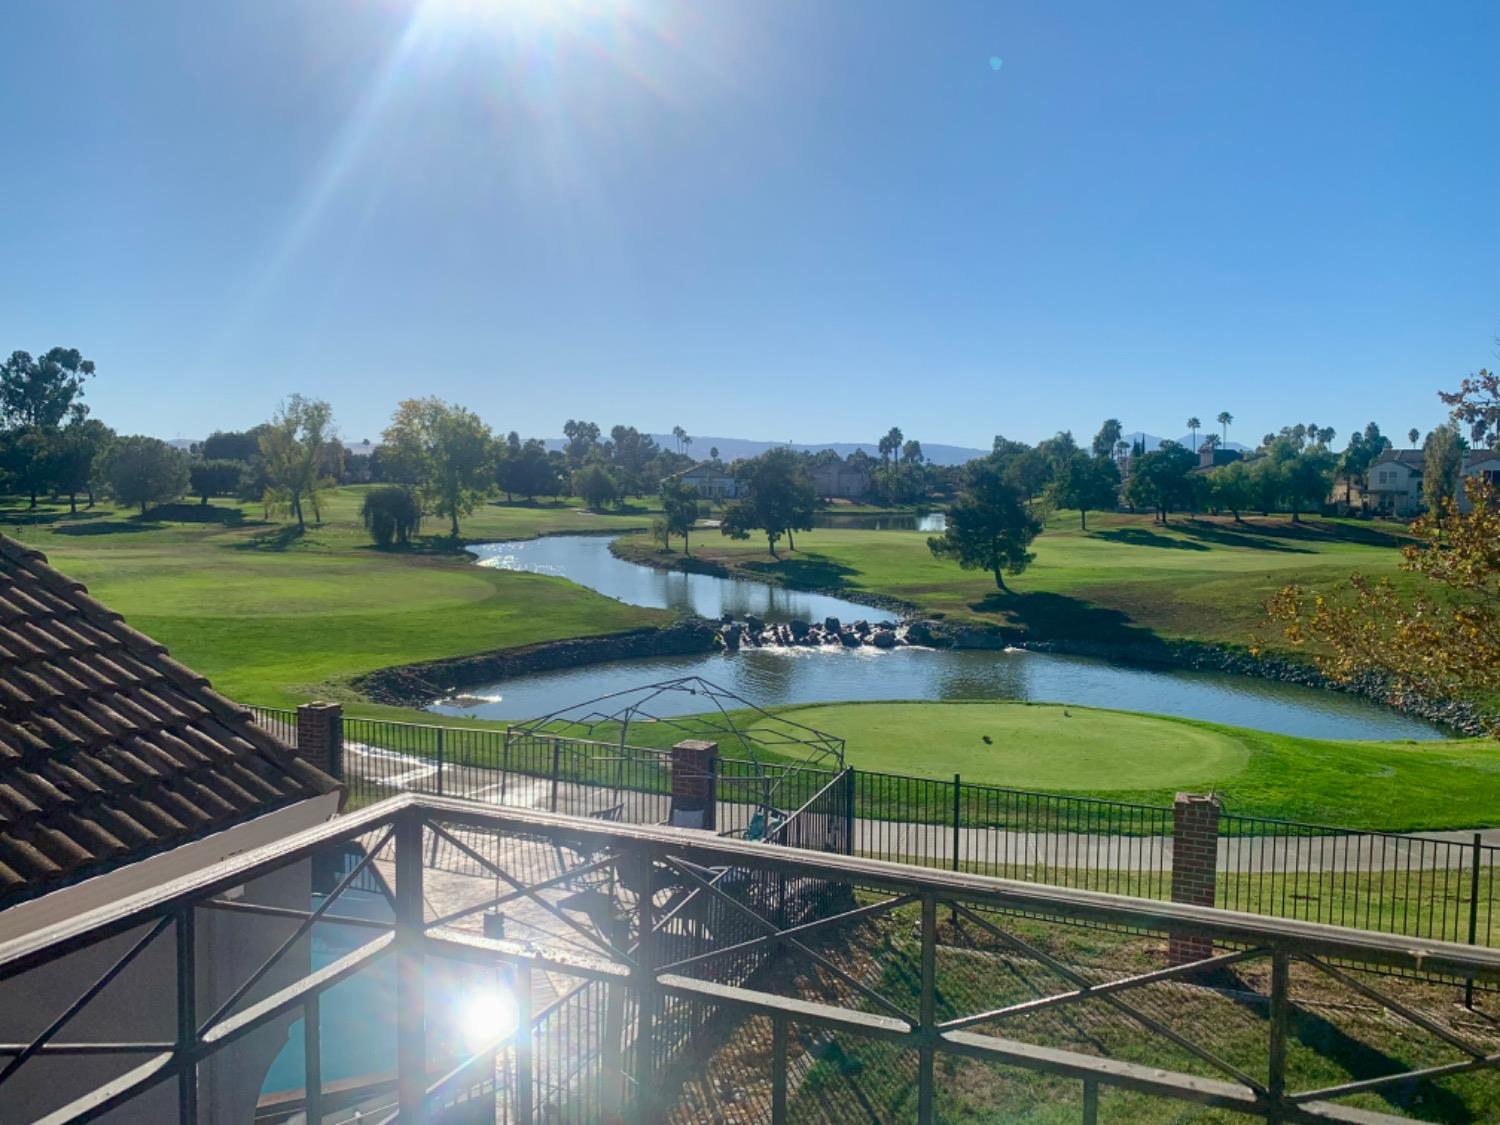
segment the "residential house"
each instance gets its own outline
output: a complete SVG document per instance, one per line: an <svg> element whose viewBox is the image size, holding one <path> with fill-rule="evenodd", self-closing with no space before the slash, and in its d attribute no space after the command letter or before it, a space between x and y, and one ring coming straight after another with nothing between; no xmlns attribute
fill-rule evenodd
<svg viewBox="0 0 1500 1125"><path fill-rule="evenodd" d="M1465 481L1476 479L1500 493L1500 451L1490 449L1466 451L1464 461L1463 474ZM1460 511L1467 512L1472 509L1465 487L1458 490L1457 500Z"/></svg>
<svg viewBox="0 0 1500 1125"><path fill-rule="evenodd" d="M1414 518L1425 509L1422 485L1425 468L1425 455L1421 449L1387 449L1372 463L1367 473L1368 485L1366 495L1372 512L1397 518ZM1462 463L1463 482L1477 478L1500 490L1500 450L1479 449L1465 451ZM1457 500L1460 511L1468 512L1471 508L1464 486L1457 487Z"/></svg>
<svg viewBox="0 0 1500 1125"><path fill-rule="evenodd" d="M1372 513L1397 518L1413 518L1422 510L1422 481L1425 459L1421 449L1386 449L1369 467L1366 474L1367 484L1365 494Z"/></svg>
<svg viewBox="0 0 1500 1125"><path fill-rule="evenodd" d="M860 465L841 460L818 465L811 472L811 479L817 495L820 499L838 499L859 500L868 495L871 485L870 472Z"/></svg>
<svg viewBox="0 0 1500 1125"><path fill-rule="evenodd" d="M182 665L25 545L0 536L0 942L23 939L249 850L275 843L324 822L337 813L342 787ZM0 1043L29 1044L142 940L150 937L110 982L59 1029L54 1042L103 1044L177 1038L174 1018L161 1018L158 997L175 995L180 933L195 960L196 1020L205 1021L295 932L295 918L256 909L307 911L311 897L309 864L304 860L236 889L223 909L198 909L153 936L143 927L116 934L0 981ZM147 1061L141 1054L43 1052L28 1057L3 1080L0 1121L29 1121L44 1116ZM265 1072L285 1041L291 1015L250 1032L203 1065L196 1091L204 1121L251 1121ZM164 1081L105 1121L176 1121L178 1084ZM296 942L243 997L252 1003L308 973L306 939Z"/></svg>
<svg viewBox="0 0 1500 1125"><path fill-rule="evenodd" d="M1242 453L1238 450L1222 448L1205 443L1199 450L1199 469L1208 470L1242 459Z"/></svg>
<svg viewBox="0 0 1500 1125"><path fill-rule="evenodd" d="M704 461L674 476L683 483L694 487L702 498L714 501L719 501L738 498L740 494L740 485L738 480L720 464L712 461Z"/></svg>

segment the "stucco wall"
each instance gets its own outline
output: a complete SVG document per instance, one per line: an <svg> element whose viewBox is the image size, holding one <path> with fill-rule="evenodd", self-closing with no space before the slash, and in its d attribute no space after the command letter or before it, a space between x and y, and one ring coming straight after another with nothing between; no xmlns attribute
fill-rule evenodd
<svg viewBox="0 0 1500 1125"><path fill-rule="evenodd" d="M328 819L336 809L336 795L276 812L233 830L0 913L0 932L9 937L40 924L149 887ZM54 1038L54 1042L170 1041L175 1038L176 1002L175 929L170 926ZM149 926L106 940L0 984L0 1042L28 1043L149 930ZM197 993L200 1024L293 932L295 921L200 909L196 911ZM150 1059L150 1052L125 1056L35 1056L0 1087L0 1125L32 1121ZM223 1050L199 1070L200 1119L212 1122L249 1121L265 1073L283 1044L295 1014L256 1030ZM306 910L311 894L310 863L303 860L245 885L237 900ZM114 1123L176 1120L176 1083L169 1080L105 1117ZM262 998L296 981L308 971L309 953L305 939L290 950L240 1005Z"/></svg>

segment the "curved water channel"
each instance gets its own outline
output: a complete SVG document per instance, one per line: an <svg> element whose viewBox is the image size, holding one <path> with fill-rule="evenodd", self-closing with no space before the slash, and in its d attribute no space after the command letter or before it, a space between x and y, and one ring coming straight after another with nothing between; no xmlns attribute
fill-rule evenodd
<svg viewBox="0 0 1500 1125"><path fill-rule="evenodd" d="M598 696L677 676L698 674L759 705L901 699L1050 701L1180 716L1305 737L1357 739L1437 739L1444 735L1436 726L1358 697L1291 684L1221 673L1139 667L1077 656L1016 650L984 651L909 647L893 649L770 648L615 662L508 679L430 706L438 713L515 721L549 713ZM739 620L751 613L770 621L839 619L876 621L891 616L880 610L823 594L795 591L748 580L660 571L615 558L608 536L572 535L471 547L480 565L560 576L630 604L688 612L715 620L727 612Z"/></svg>

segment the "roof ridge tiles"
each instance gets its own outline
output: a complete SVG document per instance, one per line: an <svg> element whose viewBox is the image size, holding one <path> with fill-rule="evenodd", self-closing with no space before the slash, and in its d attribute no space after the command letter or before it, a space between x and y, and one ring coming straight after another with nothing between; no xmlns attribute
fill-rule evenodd
<svg viewBox="0 0 1500 1125"><path fill-rule="evenodd" d="M280 738L255 724L252 711L214 691L206 678L169 656L164 647L88 594L85 586L52 567L42 552L0 534L0 766L17 799L0 803L0 910L13 902L179 845L297 801L340 791L339 783L308 763ZM53 840L38 850L35 839Z"/></svg>

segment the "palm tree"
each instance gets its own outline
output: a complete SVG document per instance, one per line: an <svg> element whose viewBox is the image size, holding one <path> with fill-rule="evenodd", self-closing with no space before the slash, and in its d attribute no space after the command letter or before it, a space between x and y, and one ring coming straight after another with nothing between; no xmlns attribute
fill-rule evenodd
<svg viewBox="0 0 1500 1125"><path fill-rule="evenodd" d="M1407 435L1411 446L1415 447L1417 445L1420 435L1418 428L1410 428Z"/></svg>
<svg viewBox="0 0 1500 1125"><path fill-rule="evenodd" d="M888 462L891 458L898 454L902 446L904 436L898 427L893 427L878 441L878 448L883 464Z"/></svg>
<svg viewBox="0 0 1500 1125"><path fill-rule="evenodd" d="M672 434L677 443L677 450L679 453L683 452L683 443L686 436L686 432L682 426L678 425L673 427Z"/></svg>
<svg viewBox="0 0 1500 1125"><path fill-rule="evenodd" d="M1196 416L1188 418L1187 423L1192 434L1192 444L1195 452L1198 445L1196 436L1197 432L1201 426L1201 421Z"/></svg>
<svg viewBox="0 0 1500 1125"><path fill-rule="evenodd" d="M1216 449L1220 446L1221 442L1220 436L1210 433L1205 436L1204 446L1211 449Z"/></svg>
<svg viewBox="0 0 1500 1125"><path fill-rule="evenodd" d="M1216 420L1223 428L1223 441L1227 446L1227 428L1234 420L1232 414L1226 411L1222 411L1217 415Z"/></svg>

